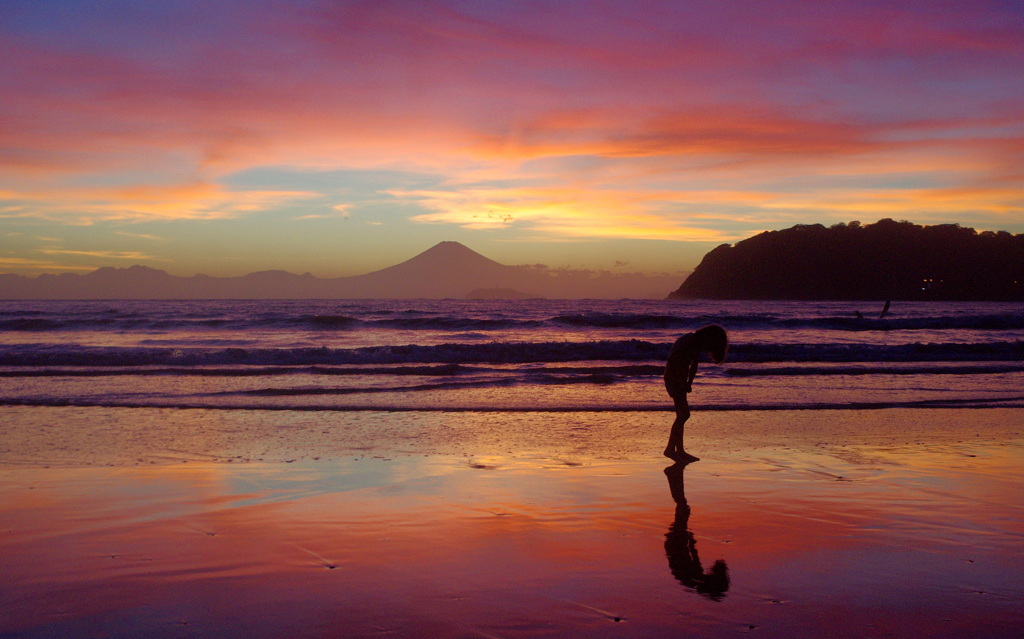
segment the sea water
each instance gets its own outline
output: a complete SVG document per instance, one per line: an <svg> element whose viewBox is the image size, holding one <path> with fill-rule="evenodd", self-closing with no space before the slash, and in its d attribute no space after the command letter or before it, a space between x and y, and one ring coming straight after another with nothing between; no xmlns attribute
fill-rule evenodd
<svg viewBox="0 0 1024 639"><path fill-rule="evenodd" d="M196 408L267 411L621 411L672 410L662 382L663 362L677 336L715 322L729 330L731 346L725 365L702 364L690 400L694 409L703 411L909 407L1024 407L1024 305L1008 303L894 303L883 318L881 302L588 300L184 301L0 301L0 405L36 407L62 406Z"/></svg>

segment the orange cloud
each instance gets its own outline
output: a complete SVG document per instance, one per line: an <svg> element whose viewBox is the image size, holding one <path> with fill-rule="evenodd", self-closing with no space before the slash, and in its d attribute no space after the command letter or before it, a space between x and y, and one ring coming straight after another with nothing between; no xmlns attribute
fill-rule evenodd
<svg viewBox="0 0 1024 639"><path fill-rule="evenodd" d="M95 270L96 266L70 265L50 260L42 260L29 258L11 257L0 256L0 267L6 272L16 273L19 272L27 272L31 273L61 271L73 271L90 272Z"/></svg>
<svg viewBox="0 0 1024 639"><path fill-rule="evenodd" d="M198 182L190 184L165 187L143 186L120 188L93 188L71 189L37 192L16 192L8 194L11 199L26 202L14 216L39 218L78 224L117 220L136 221L140 220L211 219L234 218L250 213L269 209L285 203L319 196L319 194L305 191L231 191L212 183Z"/></svg>
<svg viewBox="0 0 1024 639"><path fill-rule="evenodd" d="M136 251L111 251L103 250L89 251L58 249L42 249L38 252L48 255L67 255L97 257L107 259L130 260L149 260L158 259L153 256Z"/></svg>
<svg viewBox="0 0 1024 639"><path fill-rule="evenodd" d="M517 129L515 133L504 138L490 137L483 139L481 149L486 154L524 159L554 155L592 155L610 157L698 156L739 159L758 157L774 163L792 156L824 157L834 158L877 150L888 145L871 138L873 128L823 119L801 118L792 115L734 108L724 105L713 109L686 108L653 117L646 116L641 112L555 113L547 114Z"/></svg>
<svg viewBox="0 0 1024 639"><path fill-rule="evenodd" d="M435 212L412 216L414 222L455 224L472 229L492 229L516 225L533 232L554 236L602 238L665 239L718 242L737 239L719 231L688 225L653 211L666 195L639 192L560 188L467 188L444 191L392 191L395 196L413 200Z"/></svg>

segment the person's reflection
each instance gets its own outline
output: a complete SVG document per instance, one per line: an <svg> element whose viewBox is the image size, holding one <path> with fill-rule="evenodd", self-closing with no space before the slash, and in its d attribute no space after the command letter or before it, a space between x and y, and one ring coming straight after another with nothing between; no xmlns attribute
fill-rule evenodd
<svg viewBox="0 0 1024 639"><path fill-rule="evenodd" d="M710 570L705 572L698 555L695 536L688 528L690 509L685 496L684 483L684 471L687 463L677 463L665 469L673 499L676 503L675 517L665 536L665 549L670 569L675 578L684 586L717 601L723 598L730 585L727 565L723 559L716 560Z"/></svg>

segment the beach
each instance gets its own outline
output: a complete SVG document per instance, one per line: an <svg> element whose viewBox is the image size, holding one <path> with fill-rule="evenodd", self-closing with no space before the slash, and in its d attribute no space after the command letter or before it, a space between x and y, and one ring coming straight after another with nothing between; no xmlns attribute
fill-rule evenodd
<svg viewBox="0 0 1024 639"><path fill-rule="evenodd" d="M0 302L0 637L112 637L957 637L1015 637L1024 623L1024 510L1020 502L1024 465L1024 319L1018 304L894 302L884 319L854 312L871 306L862 302L496 300L114 301ZM677 337L712 322L728 328L731 346L724 365L701 364L694 382L684 446L701 460L683 467L661 456L675 415L662 378L666 355Z"/></svg>
<svg viewBox="0 0 1024 639"><path fill-rule="evenodd" d="M0 458L1 634L6 637L116 636L199 637L437 636L442 637L680 636L1013 637L1024 621L1020 487L1024 474L1024 410L1016 408L710 412L694 416L686 441L701 460L682 468L659 456L671 412L268 412L8 406L0 409L7 431ZM70 437L29 427L22 412L41 410Z"/></svg>

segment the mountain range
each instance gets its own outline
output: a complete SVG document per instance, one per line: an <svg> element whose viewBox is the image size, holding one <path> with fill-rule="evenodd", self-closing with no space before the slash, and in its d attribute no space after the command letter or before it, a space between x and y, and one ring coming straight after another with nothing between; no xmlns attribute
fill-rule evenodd
<svg viewBox="0 0 1024 639"><path fill-rule="evenodd" d="M590 298L662 298L678 284L679 276L611 273L549 268L540 266L508 266L489 259L457 242L443 242L402 263L363 275L335 278L318 278L308 273L301 275L276 270L256 272L241 277L175 276L161 270L138 265L127 268L104 267L87 274L45 274L34 277L0 274L0 299L416 299L475 298L520 299L532 297L575 299Z"/></svg>

